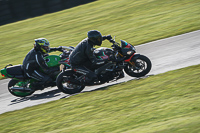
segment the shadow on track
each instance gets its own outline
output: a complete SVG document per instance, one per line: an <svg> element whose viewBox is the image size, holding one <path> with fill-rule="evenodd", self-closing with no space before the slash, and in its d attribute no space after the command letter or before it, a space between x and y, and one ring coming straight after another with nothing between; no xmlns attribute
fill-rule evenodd
<svg viewBox="0 0 200 133"><path fill-rule="evenodd" d="M33 95L21 98L17 98L11 101L12 103L8 105L11 105L23 102L30 100L35 100L46 99L58 96L59 96L61 95L57 93L60 93L60 90L56 89L54 90L53 90L39 94L33 94Z"/></svg>
<svg viewBox="0 0 200 133"><path fill-rule="evenodd" d="M88 91L83 91L80 93L89 92L101 90L106 90L111 86L116 85L122 83L129 82L130 81L143 79L147 78L151 76L154 76L152 75L147 75L142 77L136 78L130 79L130 80L118 83L113 83L113 84L102 87L99 87L95 89Z"/></svg>
<svg viewBox="0 0 200 133"><path fill-rule="evenodd" d="M17 98L11 101L13 103L9 104L9 106L20 103L30 100L35 100L48 99L54 97L62 95L58 93L62 92L58 89L56 89L51 91L50 91L39 94L34 94L30 96L22 98ZM105 90L109 88L109 86L111 86L119 84L119 83L113 83L115 84L108 85L101 87L97 87L96 89L83 91L81 92L80 93L91 92L101 90ZM138 80L142 79L147 78L150 76L154 76L152 75L146 75L146 76L138 78L130 79L132 80L124 81L126 82L134 80ZM58 99L62 99L67 98L71 96L79 94L79 93L75 93L77 94L73 94L71 95L67 94L64 96ZM124 83L125 82L120 82L120 83Z"/></svg>
<svg viewBox="0 0 200 133"><path fill-rule="evenodd" d="M121 82L118 83L118 82L110 84L111 85L107 85L102 87L97 87L96 89L90 90L85 90L84 92L84 90L81 92L80 93L93 92L93 91L106 90L111 86L126 82L134 80L138 80L147 78L151 76L154 76L154 74L150 75L147 75L142 77L136 78L131 79L127 81ZM79 93L75 93L77 94L67 95L66 96L59 98L61 99L69 97L75 95L79 94Z"/></svg>

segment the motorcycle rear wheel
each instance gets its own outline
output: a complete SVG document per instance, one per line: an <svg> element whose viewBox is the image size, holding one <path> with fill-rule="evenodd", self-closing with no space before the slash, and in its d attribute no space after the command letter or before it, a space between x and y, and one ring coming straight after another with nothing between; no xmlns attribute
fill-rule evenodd
<svg viewBox="0 0 200 133"><path fill-rule="evenodd" d="M134 77L140 77L144 76L150 72L152 66L151 62L149 58L143 55L141 55L134 61L132 62L136 65L131 66L133 65L129 64L124 68L124 70L129 76Z"/></svg>
<svg viewBox="0 0 200 133"><path fill-rule="evenodd" d="M58 78L57 76L57 81L56 81L58 89L64 93L69 94L73 94L81 92L81 91L86 87L82 85L78 85L71 82L70 79L76 80L75 79L75 77L73 75L74 72L69 70L69 71L64 72L59 74Z"/></svg>
<svg viewBox="0 0 200 133"><path fill-rule="evenodd" d="M22 88L22 86L16 85L20 82L22 82L22 81L14 79L13 79L9 81L8 85L8 89L11 94L18 97L25 97L31 95L35 92L35 90L31 90L27 91L26 89L26 91L20 90L14 90L11 88L15 87Z"/></svg>

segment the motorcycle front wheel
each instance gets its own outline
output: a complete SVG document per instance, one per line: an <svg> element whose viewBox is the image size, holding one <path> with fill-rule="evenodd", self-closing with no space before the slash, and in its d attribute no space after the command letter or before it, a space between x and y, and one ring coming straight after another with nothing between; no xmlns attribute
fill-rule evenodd
<svg viewBox="0 0 200 133"><path fill-rule="evenodd" d="M129 76L134 77L140 77L144 76L150 72L152 66L151 62L149 58L143 55L141 55L135 60L131 62L135 65L128 64L124 69L124 70Z"/></svg>
<svg viewBox="0 0 200 133"><path fill-rule="evenodd" d="M76 84L72 81L75 81L76 80L74 76L73 77L74 72L70 70L59 74L59 76L58 76L56 81L58 89L64 93L69 94L73 94L81 92L85 87L86 86Z"/></svg>
<svg viewBox="0 0 200 133"><path fill-rule="evenodd" d="M13 79L9 81L8 85L8 89L11 94L18 97L25 97L30 95L34 93L36 91L34 90L25 90L23 85L24 85L24 82L19 80Z"/></svg>

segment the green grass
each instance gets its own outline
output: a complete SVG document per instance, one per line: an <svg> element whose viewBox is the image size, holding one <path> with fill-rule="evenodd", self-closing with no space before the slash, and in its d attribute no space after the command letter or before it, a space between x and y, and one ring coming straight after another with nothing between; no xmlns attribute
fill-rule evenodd
<svg viewBox="0 0 200 133"><path fill-rule="evenodd" d="M37 132L35 133L44 132L54 133L61 132L74 132L78 133L89 132L93 133L100 132L105 132L144 133L150 132L163 133L196 133L200 132L200 98L200 83L200 65L199 65L173 71L143 79L131 81L105 88L95 91L83 93L67 98L31 107L16 111L4 113L0 115L0 133L16 132L20 133ZM106 0L99 0L91 3L62 11L33 18L18 22L0 26L0 48L0 68L2 68L7 64L21 64L26 53L32 48L33 40L40 37L46 37L50 42L52 47L61 45L74 46L85 37L88 30L96 29L102 32L102 34L109 34L117 36L117 41L123 39L135 45L192 31L200 29L200 0L114 0L110 1ZM108 42L104 42L103 46L110 46Z"/></svg>
<svg viewBox="0 0 200 133"><path fill-rule="evenodd" d="M110 1L106 0L99 0L94 2L58 12L44 15L37 17L1 26L0 27L0 48L1 46L0 55L0 68L2 68L6 65L11 63L15 65L22 63L24 57L33 46L34 40L35 38L44 37L50 41L52 47L61 45L70 46L68 45L76 46L78 42L85 38L88 30L96 29L102 32L103 35L111 34L113 36L117 36L117 42L121 39L125 40L132 44L137 45L147 42L180 34L200 29L200 0L114 0ZM110 45L106 40L103 45L109 47Z"/></svg>
<svg viewBox="0 0 200 133"><path fill-rule="evenodd" d="M196 133L200 132L200 89L200 65L194 66L165 73L138 80L134 80L116 85L100 89L95 91L82 93L71 97L31 107L16 111L4 113L0 115L0 129L1 133L8 133L12 132L25 133L33 132L40 133L46 132L51 133L81 133L85 132L96 133L101 133L105 132L114 133L171 133Z"/></svg>

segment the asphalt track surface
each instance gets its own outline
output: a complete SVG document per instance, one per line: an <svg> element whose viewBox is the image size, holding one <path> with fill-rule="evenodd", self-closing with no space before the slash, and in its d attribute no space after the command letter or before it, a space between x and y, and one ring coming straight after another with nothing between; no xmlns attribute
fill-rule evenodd
<svg viewBox="0 0 200 133"><path fill-rule="evenodd" d="M200 64L200 30L196 31L180 35L164 39L155 41L137 46L136 47L137 53L139 53L148 56L152 62L152 69L148 75L154 75L177 69L186 67L188 66ZM27 107L49 102L51 101L69 97L70 95L61 92L55 87L51 88L47 88L41 91L37 91L29 97L23 98L16 97L12 95L8 92L7 87L8 81L11 79L0 80L0 114L10 111L17 110ZM103 87L115 84L122 82L125 82L129 80L133 80L136 79L126 75L125 78L121 79L116 82L108 83L101 85L97 86L87 87L82 91L82 93L86 92L89 93L90 91L94 91L102 88Z"/></svg>

